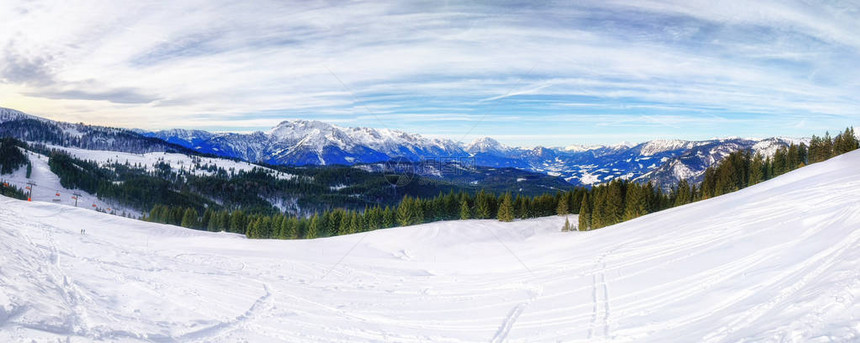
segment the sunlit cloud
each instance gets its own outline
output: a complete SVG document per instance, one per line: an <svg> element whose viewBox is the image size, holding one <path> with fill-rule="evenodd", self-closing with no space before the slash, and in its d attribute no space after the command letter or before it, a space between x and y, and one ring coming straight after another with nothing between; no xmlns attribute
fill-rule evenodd
<svg viewBox="0 0 860 343"><path fill-rule="evenodd" d="M398 129L454 139L491 135L511 145L556 145L610 143L657 138L705 138L720 136L808 135L821 128L835 129L857 123L860 113L860 20L860 5L848 2L742 1L589 1L558 5L446 3L402 4L379 2L351 2L346 4L270 1L177 1L164 3L92 1L10 1L0 5L0 104L52 119L148 129L179 127L229 131L263 130L289 118L321 120L342 125Z"/></svg>

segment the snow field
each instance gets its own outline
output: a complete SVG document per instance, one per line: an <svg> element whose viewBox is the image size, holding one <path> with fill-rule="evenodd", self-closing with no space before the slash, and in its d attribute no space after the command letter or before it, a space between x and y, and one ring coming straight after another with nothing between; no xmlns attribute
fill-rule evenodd
<svg viewBox="0 0 860 343"><path fill-rule="evenodd" d="M563 216L504 223L482 220L442 222L331 238L298 241L250 240L231 234L201 232L122 218L48 203L29 203L1 198L0 208L0 341L48 340L167 341L231 342L240 341L330 342L335 341L459 342L582 341L682 341L711 342L738 341L840 342L860 341L860 172L860 150L815 164L732 194L675 208L595 231L562 233Z"/></svg>

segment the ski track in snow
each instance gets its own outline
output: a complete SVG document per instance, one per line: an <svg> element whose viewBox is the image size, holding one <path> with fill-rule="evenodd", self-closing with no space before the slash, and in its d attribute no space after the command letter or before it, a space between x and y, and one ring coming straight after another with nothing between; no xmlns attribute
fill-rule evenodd
<svg viewBox="0 0 860 343"><path fill-rule="evenodd" d="M720 342L731 341L860 341L860 173L860 151L814 165L732 194L665 211L597 231L559 233L564 217L551 217L505 223L489 220L445 222L338 237L305 241L248 240L232 234L202 232L137 221L49 203L27 203L0 197L0 342L58 341L227 342L245 341L318 342L343 341L365 342L674 341Z"/></svg>

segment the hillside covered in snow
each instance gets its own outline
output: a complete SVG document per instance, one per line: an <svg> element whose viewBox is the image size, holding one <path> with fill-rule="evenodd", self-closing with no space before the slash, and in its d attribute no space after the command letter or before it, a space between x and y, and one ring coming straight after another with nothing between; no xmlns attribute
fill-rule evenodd
<svg viewBox="0 0 860 343"><path fill-rule="evenodd" d="M190 341L211 342L260 341L397 341L401 342L520 341L827 341L855 341L860 339L860 200L860 150L789 173L731 194L656 213L592 232L558 232L565 218L552 217L508 223L486 220L444 222L330 238L298 241L248 240L232 234L202 232L142 222L49 203L32 203L0 198L0 341Z"/></svg>

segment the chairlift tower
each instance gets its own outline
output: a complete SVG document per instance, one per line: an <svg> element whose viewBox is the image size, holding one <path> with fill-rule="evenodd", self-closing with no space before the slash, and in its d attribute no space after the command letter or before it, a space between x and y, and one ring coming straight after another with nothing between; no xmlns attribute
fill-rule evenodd
<svg viewBox="0 0 860 343"><path fill-rule="evenodd" d="M27 183L29 192L28 199L28 201L32 201L33 187L37 186L36 185L36 183L32 181L28 181Z"/></svg>
<svg viewBox="0 0 860 343"><path fill-rule="evenodd" d="M73 198L75 201L75 207L77 207L78 202L79 198L83 195L78 192L74 192L73 194Z"/></svg>

